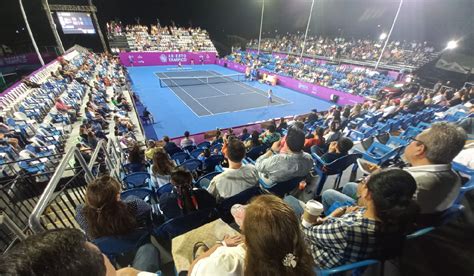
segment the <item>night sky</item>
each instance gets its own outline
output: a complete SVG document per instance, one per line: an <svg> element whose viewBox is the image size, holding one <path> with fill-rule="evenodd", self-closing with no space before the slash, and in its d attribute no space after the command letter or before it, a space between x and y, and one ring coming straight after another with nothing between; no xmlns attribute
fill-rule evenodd
<svg viewBox="0 0 474 276"><path fill-rule="evenodd" d="M134 23L136 18L140 18L140 22L146 24L156 23L158 17L163 26L170 24L172 20L179 26L201 26L209 31L212 39L224 44L228 44L227 35L236 35L247 39L258 37L262 0L93 0L98 9L98 17L104 29L106 21L118 19L125 23ZM431 41L444 47L446 42L451 39L465 39L464 50L474 52L472 41L467 39L468 35L473 33L474 27L474 0L405 0L398 22L393 34L393 39ZM319 34L333 36L342 35L346 37L376 37L383 32L388 32L399 2L398 0L316 0L309 34ZM289 32L304 32L312 0L266 0L264 20L264 36L272 36ZM26 31L17 0L1 0L0 15L0 44L5 44L20 50L30 48L31 44ZM41 0L23 0L35 36L40 47L54 45L53 37L44 12L41 7ZM64 35L59 31L66 48L76 43L99 50L99 37L92 35ZM87 4L87 0L50 0L50 4Z"/></svg>

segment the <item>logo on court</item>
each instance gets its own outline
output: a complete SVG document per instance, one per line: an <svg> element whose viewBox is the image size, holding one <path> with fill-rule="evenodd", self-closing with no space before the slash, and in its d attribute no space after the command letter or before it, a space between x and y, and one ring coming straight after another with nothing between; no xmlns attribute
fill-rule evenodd
<svg viewBox="0 0 474 276"><path fill-rule="evenodd" d="M168 59L166 55L165 54L161 54L160 57L160 61L164 63L168 61Z"/></svg>

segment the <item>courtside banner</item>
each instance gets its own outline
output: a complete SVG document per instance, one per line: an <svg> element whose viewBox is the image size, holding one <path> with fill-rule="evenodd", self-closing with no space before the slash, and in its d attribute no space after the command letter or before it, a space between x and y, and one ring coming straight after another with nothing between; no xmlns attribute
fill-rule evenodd
<svg viewBox="0 0 474 276"><path fill-rule="evenodd" d="M216 52L121 52L119 56L121 64L125 66L142 66L177 65L180 63L183 65L200 64L215 64L216 58Z"/></svg>

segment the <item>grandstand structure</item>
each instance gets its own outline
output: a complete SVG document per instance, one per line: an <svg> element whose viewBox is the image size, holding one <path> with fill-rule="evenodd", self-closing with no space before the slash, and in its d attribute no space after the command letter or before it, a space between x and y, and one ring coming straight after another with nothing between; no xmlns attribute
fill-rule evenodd
<svg viewBox="0 0 474 276"><path fill-rule="evenodd" d="M110 47L115 56L108 53L96 53L77 45L0 94L0 249L6 255L27 237L53 229L72 228L82 229L91 241L111 260L117 269L131 264L120 259L127 254L135 253L143 236L134 234L92 237L77 214L89 203L87 186L106 174L120 182L120 201L138 200L148 206L144 231L160 254L171 258L159 268L164 275L184 273L193 268L176 248L176 242L215 222L240 229L233 205L246 204L259 195L273 195L286 200L290 196L298 202L291 208L305 212L301 205L311 199L321 200L322 194L329 189L342 189L345 184L363 176L365 185L373 172L370 167L408 167L402 155L415 143L426 151L426 146L418 136L441 122L463 127L468 141L472 141L474 86L468 83L460 89L447 86L421 87L415 80L405 82L398 94L380 93L384 88L395 85L406 76L402 69L416 69L438 55L433 48L424 44L390 43L379 70L375 70L371 61L377 58L378 47L372 50L373 41L334 39L310 37L303 57L299 57L301 38L296 36L262 40L261 52L255 51L255 41L250 42L246 51L236 51L225 57L219 57L207 31L203 29L136 25L126 26L111 21L107 26ZM436 222L402 234L403 240L411 247L447 229L460 228L462 233L471 227L473 178L472 155L468 144L458 157L445 165L462 176L462 184L442 196L453 198L445 209L437 213ZM228 197L215 198L212 207L181 211L190 202L196 206L197 190L211 196L213 179L233 170L228 151L233 140L241 142L246 153L239 165L254 167L258 180L252 186ZM153 168L160 152L172 165L191 174L192 201L175 200L181 214L171 218L166 212L165 200L182 189L170 175L157 175ZM311 159L311 168L300 175L272 183L264 182L272 174L292 175L291 169L264 174L259 171L262 160L275 155L304 155ZM314 275L329 275L342 272L361 273L368 267L377 267L384 276L384 268L408 255L400 252L391 257L372 255L349 261L349 257L334 267L314 266ZM330 161L322 158L343 139L349 139L354 146ZM305 145L301 152L293 153L288 138L294 130L303 133ZM126 249L110 250L128 239L133 239ZM283 136L287 147L279 144ZM395 273L385 271L387 275L403 275ZM105 205L95 208L101 211Z"/></svg>

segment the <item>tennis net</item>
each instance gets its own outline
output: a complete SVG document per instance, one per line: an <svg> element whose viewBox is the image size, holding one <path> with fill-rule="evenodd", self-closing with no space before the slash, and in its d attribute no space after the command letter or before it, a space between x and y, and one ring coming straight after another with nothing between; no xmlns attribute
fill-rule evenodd
<svg viewBox="0 0 474 276"><path fill-rule="evenodd" d="M232 74L228 75L203 76L187 77L159 77L160 87L170 87L187 86L202 85L223 83L240 82L245 81L245 75L241 74Z"/></svg>

